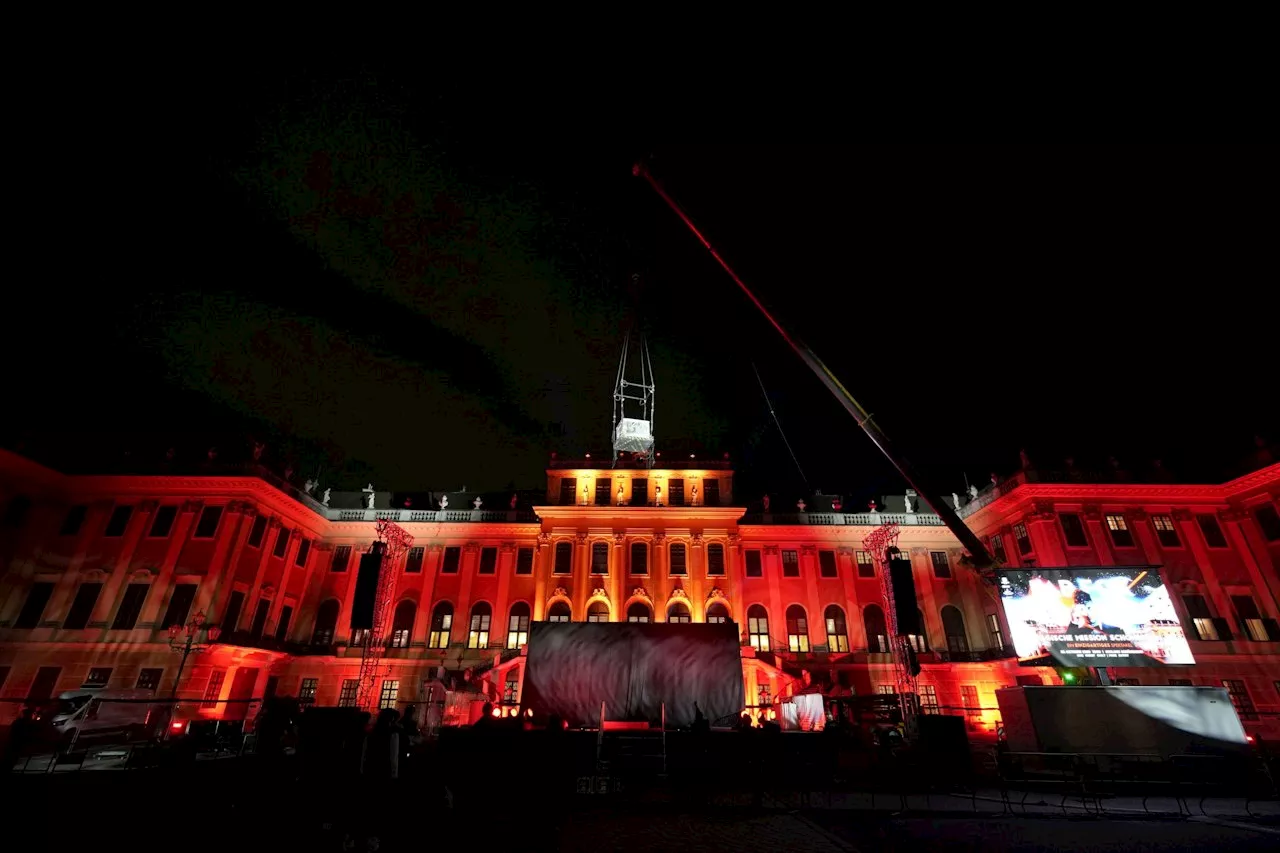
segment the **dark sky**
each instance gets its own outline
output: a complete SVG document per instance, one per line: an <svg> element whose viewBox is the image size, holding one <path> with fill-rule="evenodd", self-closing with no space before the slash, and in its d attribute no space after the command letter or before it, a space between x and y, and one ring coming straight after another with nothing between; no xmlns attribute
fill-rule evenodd
<svg viewBox="0 0 1280 853"><path fill-rule="evenodd" d="M734 455L741 490L801 493L803 485L767 411L753 368L757 368L812 488L859 497L901 488L881 456L629 166L640 155L740 273L810 344L943 493L1016 467L1020 446L1046 464L1071 454L1087 468L1113 454L1136 469L1158 456L1189 478L1238 461L1259 431L1276 440L1274 315L1274 157L1264 149L1171 147L761 146L651 142L644 127L592 127L587 109L571 125L522 99L382 70L340 77L302 72L194 79L179 89L141 84L49 129L34 156L49 187L37 213L51 238L6 332L30 366L12 377L25 408L5 425L5 440L151 458L173 444L194 455L211 442L237 453L251 435L269 437L272 454L352 488L370 479L381 489L537 487L549 451L607 453L612 386L623 332L634 320L647 330L657 376L658 447ZM637 302L627 282L633 271L644 276Z"/></svg>

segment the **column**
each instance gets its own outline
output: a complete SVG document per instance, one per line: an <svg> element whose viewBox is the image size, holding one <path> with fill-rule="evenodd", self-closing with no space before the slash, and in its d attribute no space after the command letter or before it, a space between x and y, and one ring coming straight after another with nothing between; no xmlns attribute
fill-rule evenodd
<svg viewBox="0 0 1280 853"><path fill-rule="evenodd" d="M328 567L332 564L332 554L335 547L331 542L317 541L313 545L301 592L296 603L294 616L285 638L286 643L296 636L301 643L309 641L314 629L314 622L321 599L323 583L314 581L317 568L321 566Z"/></svg>
<svg viewBox="0 0 1280 853"><path fill-rule="evenodd" d="M292 575L297 567L296 561L304 536L298 535L291 537L290 547L287 552L279 586L272 599L268 612L268 617L264 626L264 636L271 635L278 622ZM302 569L305 573L309 574L309 568L314 562L316 558L314 552L316 543L312 542Z"/></svg>
<svg viewBox="0 0 1280 853"><path fill-rule="evenodd" d="M1260 604L1260 609L1267 618L1274 619L1280 618L1280 610L1277 606L1277 598L1280 593L1280 581L1270 563L1270 556L1265 547L1257 550L1251 548L1243 524L1254 522L1246 511L1232 509L1222 512L1219 515L1230 541L1234 546L1249 574L1251 585ZM1264 570L1263 559L1267 562Z"/></svg>
<svg viewBox="0 0 1280 853"><path fill-rule="evenodd" d="M1033 555L1039 567L1055 567L1067 565L1065 553L1056 528L1057 518L1051 502L1037 500L1032 511L1023 518L1033 547ZM1017 551L1016 542L1013 549ZM1025 562L1026 556L1021 558Z"/></svg>
<svg viewBox="0 0 1280 853"><path fill-rule="evenodd" d="M220 541L216 547L197 593L193 613L205 613L210 622L216 622L221 615L218 611L222 603L222 592L232 586L236 569L252 529L252 525L257 513L249 503L243 503L231 514L234 520L233 529L228 537L232 544L224 551L224 543Z"/></svg>
<svg viewBox="0 0 1280 853"><path fill-rule="evenodd" d="M272 518L268 525L268 530L264 538L258 563L253 580L246 596L245 604L240 613L240 622L251 624L262 589L268 564L273 555L277 539L284 527L278 518ZM293 532L290 532L290 540L284 557L286 566L297 544ZM227 630L234 631L238 629L238 625L227 626Z"/></svg>
<svg viewBox="0 0 1280 853"><path fill-rule="evenodd" d="M1126 516L1132 533L1145 562L1151 565L1159 565L1162 561L1161 552L1148 519L1148 515L1143 509L1135 509L1127 512Z"/></svg>
<svg viewBox="0 0 1280 853"><path fill-rule="evenodd" d="M651 566L650 570L653 581L653 591L650 601L653 611L654 622L666 622L666 607L674 584L669 575L669 565L668 544L665 532L656 532L653 537L650 547Z"/></svg>
<svg viewBox="0 0 1280 853"><path fill-rule="evenodd" d="M1108 531L1103 523L1102 512L1098 505L1085 505L1081 510L1085 518L1090 540L1100 566L1115 566L1116 561ZM1065 561L1062 565L1066 565Z"/></svg>
<svg viewBox="0 0 1280 853"><path fill-rule="evenodd" d="M425 544L423 575L420 588L419 603L420 618L416 620L411 637L411 646L424 647L429 638L430 625L434 608L434 585L438 575L444 548L442 543Z"/></svg>
<svg viewBox="0 0 1280 853"><path fill-rule="evenodd" d="M580 531L575 535L574 546L573 573L569 587L571 598L571 618L575 621L586 621L587 600L590 595L590 570L591 546L587 532Z"/></svg>
<svg viewBox="0 0 1280 853"><path fill-rule="evenodd" d="M469 633L472 601L471 592L478 565L480 546L478 542L470 541L463 545L459 569L460 577L459 597L455 614L455 625L460 619L464 628L464 641Z"/></svg>
<svg viewBox="0 0 1280 853"><path fill-rule="evenodd" d="M202 503L197 501L188 501L183 503L170 534L163 560L139 619L138 628L155 628L161 616L161 605L167 603L172 579L178 558L187 541L196 517L202 510ZM231 523L229 518L221 526L224 531L231 528Z"/></svg>
<svg viewBox="0 0 1280 853"><path fill-rule="evenodd" d="M938 601L935 592L932 562L929 549L924 546L905 549L912 564L913 577L916 581L919 610L925 615L923 628L931 650L946 650L947 647L944 628L941 620L941 605Z"/></svg>
<svg viewBox="0 0 1280 853"><path fill-rule="evenodd" d="M691 537L688 552L688 593L691 620L696 623L705 621L705 586L704 581L706 573L705 544L701 533L694 533Z"/></svg>
<svg viewBox="0 0 1280 853"><path fill-rule="evenodd" d="M746 631L745 570L744 550L739 534L730 534L728 544L728 567L727 572L733 586L726 591L732 606L732 617L739 627L740 641L745 640L747 636Z"/></svg>
<svg viewBox="0 0 1280 853"><path fill-rule="evenodd" d="M541 621L545 619L548 593L548 580L551 574L553 566L554 552L549 534L543 531L538 537L535 555L535 567L534 600L532 604L532 621Z"/></svg>
<svg viewBox="0 0 1280 853"><path fill-rule="evenodd" d="M348 569L347 585L342 597L338 623L335 629L334 641L335 645L348 645L351 637L350 623L353 606L355 588L359 573L359 558L361 554L361 545L357 543L351 543L354 554Z"/></svg>
<svg viewBox="0 0 1280 853"><path fill-rule="evenodd" d="M157 506L156 501L145 501L139 503L132 514L128 524L120 552L110 572L110 576L95 606L88 627L109 628L108 622L112 617L122 586L132 574L130 564L140 538L152 522L152 516Z"/></svg>
<svg viewBox="0 0 1280 853"><path fill-rule="evenodd" d="M762 562L768 589L768 622L771 650L774 643L774 638L780 636L779 631L785 632L785 608L783 604L780 587L781 565L779 545L767 545L763 547Z"/></svg>
<svg viewBox="0 0 1280 853"><path fill-rule="evenodd" d="M803 606L806 612L808 634L811 650L820 645L825 647L827 641L822 601L818 591L818 569L815 545L802 545L800 549L800 570L804 582L805 598Z"/></svg>
<svg viewBox="0 0 1280 853"><path fill-rule="evenodd" d="M502 542L499 549L497 565L498 587L496 599L493 603L493 611L490 636L492 642L499 639L505 649L510 601L510 587L513 574L517 547L515 542Z"/></svg>
<svg viewBox="0 0 1280 853"><path fill-rule="evenodd" d="M626 556L626 534L622 531L615 531L613 537L612 558L608 583L610 599L610 620L616 622L625 621L625 614L623 610L626 598L624 594L623 579L627 573Z"/></svg>
<svg viewBox="0 0 1280 853"><path fill-rule="evenodd" d="M51 622L58 626L66 619L73 596L81 580L81 569L87 556L89 547L98 531L105 527L106 520L114 505L109 501L100 501L91 505L77 535L72 554L65 571L58 581L54 593L46 610L46 623ZM14 595L13 600L20 607L23 596Z"/></svg>
<svg viewBox="0 0 1280 853"><path fill-rule="evenodd" d="M1192 552L1206 592L1218 617L1227 619L1233 623L1233 629L1237 628L1232 617L1234 610L1227 595L1218 581L1203 535L1193 513L1186 509L1174 509L1171 514L1178 525L1181 538Z"/></svg>

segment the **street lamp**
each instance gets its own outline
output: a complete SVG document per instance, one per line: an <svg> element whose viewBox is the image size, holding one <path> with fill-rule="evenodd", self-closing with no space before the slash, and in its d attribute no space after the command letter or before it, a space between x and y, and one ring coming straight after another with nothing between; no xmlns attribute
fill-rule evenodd
<svg viewBox="0 0 1280 853"><path fill-rule="evenodd" d="M168 628L170 649L181 652L180 664L171 694L171 701L176 703L179 684L187 659L192 653L204 651L217 642L222 630L216 625L206 625L206 614L199 611L186 625L173 624ZM203 631L204 639L200 636Z"/></svg>

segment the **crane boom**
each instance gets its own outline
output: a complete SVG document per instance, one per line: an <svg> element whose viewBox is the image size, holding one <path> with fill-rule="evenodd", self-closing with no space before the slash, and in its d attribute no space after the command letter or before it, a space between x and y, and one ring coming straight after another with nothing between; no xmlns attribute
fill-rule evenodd
<svg viewBox="0 0 1280 853"><path fill-rule="evenodd" d="M893 450L886 435L874 422L871 415L865 410L810 348L790 333L768 310L642 163L637 163L633 168L634 175L645 179L778 332L792 349L836 398L911 487L930 505L969 553L971 564L980 571L990 568L992 560L981 540L964 524L955 511L930 490L908 461Z"/></svg>

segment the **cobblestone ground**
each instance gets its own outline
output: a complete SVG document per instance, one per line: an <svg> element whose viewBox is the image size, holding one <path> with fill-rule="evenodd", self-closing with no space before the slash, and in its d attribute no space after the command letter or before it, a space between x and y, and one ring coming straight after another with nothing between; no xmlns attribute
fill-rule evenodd
<svg viewBox="0 0 1280 853"><path fill-rule="evenodd" d="M716 851L720 853L774 853L791 849L808 853L834 853L853 850L851 846L802 817L789 813L685 812L676 811L638 812L607 809L594 809L576 814L559 831L558 849L567 853L594 851Z"/></svg>

